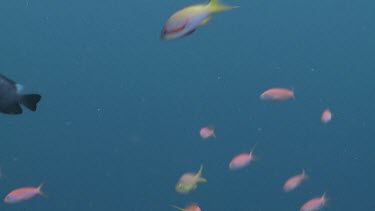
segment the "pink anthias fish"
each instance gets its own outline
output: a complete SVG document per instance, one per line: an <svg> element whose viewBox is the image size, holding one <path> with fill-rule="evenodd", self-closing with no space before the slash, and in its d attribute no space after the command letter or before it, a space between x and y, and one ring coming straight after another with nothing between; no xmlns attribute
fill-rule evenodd
<svg viewBox="0 0 375 211"><path fill-rule="evenodd" d="M288 179L285 183L283 187L283 190L286 192L292 191L293 190L299 186L302 182L303 181L307 179L308 177L304 170L302 170L302 173L294 176Z"/></svg>
<svg viewBox="0 0 375 211"><path fill-rule="evenodd" d="M293 89L291 90L283 88L274 88L267 90L260 95L260 99L266 101L283 101L287 100L291 98L295 98Z"/></svg>
<svg viewBox="0 0 375 211"><path fill-rule="evenodd" d="M318 210L322 208L326 205L327 201L326 194L324 193L321 197L317 197L310 200L303 204L300 210L301 211L314 211Z"/></svg>
<svg viewBox="0 0 375 211"><path fill-rule="evenodd" d="M199 208L198 204L194 203L195 204L192 204L188 206L185 208L178 207L174 205L169 205L172 207L177 209L181 211L201 211L200 206Z"/></svg>
<svg viewBox="0 0 375 211"><path fill-rule="evenodd" d="M46 196L41 190L42 186L43 188L43 183L37 187L26 187L18 188L12 191L5 197L4 201L5 203L9 203L11 204L16 203L30 199L37 195L42 195L46 197Z"/></svg>
<svg viewBox="0 0 375 211"><path fill-rule="evenodd" d="M199 27L204 25L212 20L211 14L238 7L236 6L228 6L221 3L217 0L212 0L207 4L202 4L192 5L182 9L174 13L168 20L164 26L161 33L161 39L166 40L172 40L184 37L190 35Z"/></svg>
<svg viewBox="0 0 375 211"><path fill-rule="evenodd" d="M200 129L200 134L201 138L206 139L210 138L211 137L217 138L216 137L214 130L214 127L210 126L206 127Z"/></svg>
<svg viewBox="0 0 375 211"><path fill-rule="evenodd" d="M332 114L330 110L329 109L325 109L323 113L322 112L321 121L322 123L326 124L331 121L332 118Z"/></svg>
<svg viewBox="0 0 375 211"><path fill-rule="evenodd" d="M255 150L256 145L254 145L254 146L249 153L242 153L234 157L231 161L229 165L229 169L232 170L237 170L242 168L250 164L251 162L252 161L256 159L254 155L253 154L254 148Z"/></svg>

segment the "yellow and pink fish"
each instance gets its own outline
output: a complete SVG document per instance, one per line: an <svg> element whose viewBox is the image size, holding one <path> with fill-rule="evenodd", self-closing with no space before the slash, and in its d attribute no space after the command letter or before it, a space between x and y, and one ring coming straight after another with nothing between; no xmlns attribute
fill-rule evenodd
<svg viewBox="0 0 375 211"><path fill-rule="evenodd" d="M184 37L190 35L199 27L204 25L212 20L211 14L239 7L237 6L230 6L222 4L219 0L212 0L207 4L198 4L189 6L182 9L174 13L168 20L164 26L161 33L161 39L166 40L172 40Z"/></svg>
<svg viewBox="0 0 375 211"><path fill-rule="evenodd" d="M202 164L199 170L196 174L194 173L186 173L181 176L175 188L177 192L183 194L187 194L196 189L198 184L199 183L203 183L207 181L206 179L202 177L203 166Z"/></svg>

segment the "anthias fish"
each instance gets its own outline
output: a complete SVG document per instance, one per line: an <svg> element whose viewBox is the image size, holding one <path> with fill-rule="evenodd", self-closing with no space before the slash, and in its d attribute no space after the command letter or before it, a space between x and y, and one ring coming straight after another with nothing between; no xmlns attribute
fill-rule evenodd
<svg viewBox="0 0 375 211"><path fill-rule="evenodd" d="M166 40L172 40L184 37L190 35L199 27L204 25L212 20L211 14L238 7L236 6L228 6L223 4L218 0L212 0L207 4L202 4L192 5L182 9L174 13L168 20L164 26L161 33L161 39Z"/></svg>
<svg viewBox="0 0 375 211"><path fill-rule="evenodd" d="M176 188L175 188L177 192L183 194L187 194L196 189L198 184L198 183L202 183L206 182L206 179L202 177L203 166L202 164L198 172L199 173L187 173L183 174L176 185Z"/></svg>
<svg viewBox="0 0 375 211"><path fill-rule="evenodd" d="M5 197L4 202L7 203L12 204L24 201L32 198L37 195L41 195L46 196L42 191L41 188L43 187L43 183L37 187L26 187L18 188L12 191Z"/></svg>

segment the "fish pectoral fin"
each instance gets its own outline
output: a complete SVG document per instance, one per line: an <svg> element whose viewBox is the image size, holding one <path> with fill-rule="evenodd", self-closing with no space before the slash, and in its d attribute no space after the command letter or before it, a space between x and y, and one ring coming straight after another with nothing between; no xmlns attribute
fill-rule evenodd
<svg viewBox="0 0 375 211"><path fill-rule="evenodd" d="M211 17L209 17L200 22L199 26L202 26L213 20L213 18Z"/></svg>

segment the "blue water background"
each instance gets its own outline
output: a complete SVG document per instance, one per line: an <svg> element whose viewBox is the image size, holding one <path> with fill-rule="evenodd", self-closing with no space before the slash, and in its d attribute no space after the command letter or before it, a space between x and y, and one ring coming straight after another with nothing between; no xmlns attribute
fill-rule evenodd
<svg viewBox="0 0 375 211"><path fill-rule="evenodd" d="M26 93L41 93L43 97L36 112L32 113L25 108L22 116L0 115L0 161L5 178L0 181L0 196L4 197L12 189L23 186L36 186L43 181L48 198L39 197L16 205L0 204L0 210L91 210L125 210L129 211L170 210L169 204L183 206L191 202L198 202L203 210L235 211L248 210L298 210L305 201L326 192L329 200L326 210L375 210L374 193L375 184L374 123L375 85L375 1L340 0L224 1L241 8L213 15L213 21L195 32L192 36L173 42L161 41L159 37L162 26L171 14L183 7L200 1L191 1L49 0L1 0L0 5L0 72L24 85ZM186 172L197 172L200 164L204 165L203 176L209 181L187 196L176 193L174 187L179 177ZM296 99L277 104L260 101L259 94L270 87L285 87L295 89ZM234 155L249 150L257 142L255 153L260 159L241 171L228 171L228 163ZM294 192L282 193L284 180L304 169L311 178ZM199 128L211 124L215 126L217 139L202 141L198 135ZM328 107L333 111L333 121L326 125L320 123L321 112Z"/></svg>

